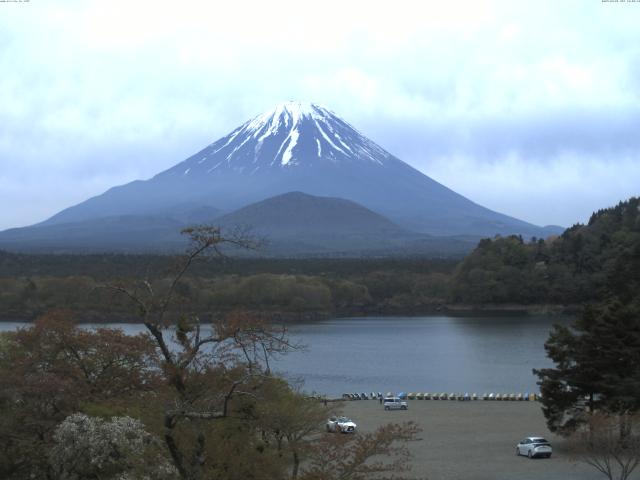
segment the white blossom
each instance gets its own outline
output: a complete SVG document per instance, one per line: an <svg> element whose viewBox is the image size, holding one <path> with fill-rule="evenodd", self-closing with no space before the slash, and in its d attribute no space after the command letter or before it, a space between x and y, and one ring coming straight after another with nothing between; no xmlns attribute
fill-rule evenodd
<svg viewBox="0 0 640 480"><path fill-rule="evenodd" d="M55 445L51 452L51 463L60 474L60 480L78 480L86 478L106 478L112 480L123 480L166 479L175 478L175 470L162 458L151 458L158 453L152 452L153 437L145 431L144 426L140 421L127 416L113 417L109 420L78 413L68 417L58 426L54 435Z"/></svg>

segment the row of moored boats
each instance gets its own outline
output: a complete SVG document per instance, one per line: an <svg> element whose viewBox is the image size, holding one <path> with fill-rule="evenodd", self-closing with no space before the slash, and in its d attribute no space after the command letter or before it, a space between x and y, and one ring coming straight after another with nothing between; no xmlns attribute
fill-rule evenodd
<svg viewBox="0 0 640 480"><path fill-rule="evenodd" d="M414 393L400 393L395 395L389 391L384 397L398 397L402 399L417 400L446 400L469 401L483 400L488 401L536 401L540 399L540 395L535 393L485 393L481 395L474 393ZM381 392L374 392L366 393L346 393L341 396L346 400L366 400L380 399L384 398Z"/></svg>
<svg viewBox="0 0 640 480"><path fill-rule="evenodd" d="M539 395L535 393L527 393L485 393L480 396L475 393L470 394L466 393L409 393L407 396L408 399L425 400L447 400L470 401L478 400L495 401L535 401L539 399Z"/></svg>

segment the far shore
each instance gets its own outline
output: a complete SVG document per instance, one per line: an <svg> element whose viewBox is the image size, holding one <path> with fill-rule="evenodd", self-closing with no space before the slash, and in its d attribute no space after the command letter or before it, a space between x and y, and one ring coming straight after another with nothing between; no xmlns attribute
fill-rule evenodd
<svg viewBox="0 0 640 480"><path fill-rule="evenodd" d="M280 312L256 311L256 314L269 318L276 322L289 324L306 323L331 319L362 317L418 317L439 316L462 317L494 317L533 316L537 315L554 316L574 315L580 311L580 305L554 305L546 304L530 305L508 304L475 305L461 304L444 304L431 306L427 308L403 309L365 309L334 312ZM79 323L140 323L141 319L137 315L122 313L108 314L96 311L77 311L71 309ZM33 321L46 312L36 311L5 311L0 313L0 322L23 322L28 323ZM209 322L212 318L211 313L200 313L199 316L203 322ZM222 310L219 314L226 313Z"/></svg>

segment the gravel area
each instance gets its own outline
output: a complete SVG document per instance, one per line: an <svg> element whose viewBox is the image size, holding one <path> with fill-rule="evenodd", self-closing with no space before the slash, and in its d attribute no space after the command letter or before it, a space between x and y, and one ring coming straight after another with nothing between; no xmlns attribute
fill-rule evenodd
<svg viewBox="0 0 640 480"><path fill-rule="evenodd" d="M591 467L579 462L566 451L562 439L550 433L546 427L540 404L536 402L456 401L408 400L409 410L385 411L377 400L344 402L343 412L356 422L360 431L370 431L385 423L413 420L423 428L420 440L411 444L413 470L411 476L433 480L559 480L570 479L593 480L605 478ZM532 435L545 437L553 444L554 452L550 459L532 459L515 455L515 446L521 438Z"/></svg>

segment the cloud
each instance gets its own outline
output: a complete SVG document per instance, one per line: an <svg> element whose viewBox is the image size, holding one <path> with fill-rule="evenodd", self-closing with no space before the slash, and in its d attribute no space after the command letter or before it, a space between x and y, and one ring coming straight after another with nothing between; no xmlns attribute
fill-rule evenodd
<svg viewBox="0 0 640 480"><path fill-rule="evenodd" d="M180 161L248 119L287 98L315 101L328 106L392 153L477 202L537 223L569 224L588 217L585 207L598 208L630 195L640 182L637 126L640 109L640 4L617 5L580 1L527 3L490 1L456 2L340 2L332 0L303 9L294 1L224 4L201 1L78 2L0 4L0 187L0 201L19 206L0 210L0 228L33 223L118 183L151 176Z"/></svg>
<svg viewBox="0 0 640 480"><path fill-rule="evenodd" d="M475 160L464 156L440 157L431 162L430 168L433 178L447 185L456 184L458 192L472 199L483 198L483 205L518 218L524 218L538 225L557 224L567 227L580 222L584 223L594 211L609 206L614 206L619 200L638 195L638 180L640 176L640 159L637 155L620 157L613 159L568 153L562 153L552 157L547 157L542 161L533 161L514 152L491 163L478 164Z"/></svg>

